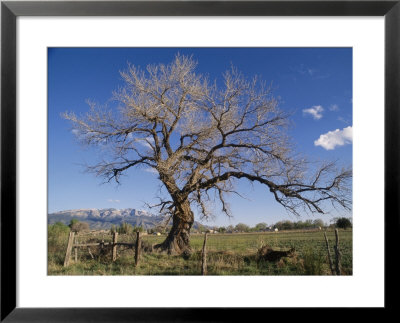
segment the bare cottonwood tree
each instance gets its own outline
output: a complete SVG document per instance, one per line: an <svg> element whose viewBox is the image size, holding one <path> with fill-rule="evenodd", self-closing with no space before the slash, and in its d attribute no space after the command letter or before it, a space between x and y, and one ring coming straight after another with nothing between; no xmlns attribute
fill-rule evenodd
<svg viewBox="0 0 400 323"><path fill-rule="evenodd" d="M235 182L241 179L263 184L279 204L298 216L300 209L313 213L323 213L327 201L346 209L351 208L351 169L336 170L335 163L328 163L313 167L303 158L295 154L286 134L288 115L279 109L277 101L272 95L270 87L256 77L249 81L234 68L224 74L222 83L212 82L205 77L194 72L197 64L191 57L177 55L170 65L148 65L145 71L131 65L121 74L126 85L113 94L119 108L100 107L90 102L90 110L86 115L77 117L74 113L65 113L64 117L73 123L74 131L84 144L113 148L106 159L88 169L97 175L105 177L107 181L119 181L121 175L130 168L142 165L155 171L169 195L168 199L161 199L158 206L161 212L169 212L173 220L173 225L165 241L156 247L171 253L190 253L189 237L194 218L191 207L197 206L203 216L210 216L209 202L217 198L224 213L230 215L226 194L235 191ZM314 169L312 175L308 168Z"/></svg>

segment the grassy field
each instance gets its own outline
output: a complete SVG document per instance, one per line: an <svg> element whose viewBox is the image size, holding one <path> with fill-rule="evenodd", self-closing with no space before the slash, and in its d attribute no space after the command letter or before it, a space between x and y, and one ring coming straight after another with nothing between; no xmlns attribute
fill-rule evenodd
<svg viewBox="0 0 400 323"><path fill-rule="evenodd" d="M207 244L207 267L208 275L330 275L324 236L322 231L289 231L285 232L278 232L231 234L209 234ZM91 251L96 258L91 258L88 251L84 249L79 250L77 263L72 260L68 267L64 269L63 264L68 237L68 231L63 228L49 227L48 262L48 275L201 275L201 250L204 239L204 235L191 235L191 245L194 251L191 257L186 260L177 256L169 256L164 254L143 252L138 266L134 267L134 250L124 247L119 247L117 260L113 263L109 253L97 254L95 249ZM342 275L352 275L352 230L343 230L339 232L340 242L340 249L342 253ZM278 262L257 261L257 250L264 245L268 245L277 250L286 250L292 247L296 250L293 257L283 258ZM165 236L148 236L143 237L144 244L149 245L164 241ZM327 235L330 243L332 255L335 242L335 231L328 231ZM134 236L122 235L118 238L120 242L134 242ZM110 241L112 236L105 234L94 238L98 240Z"/></svg>

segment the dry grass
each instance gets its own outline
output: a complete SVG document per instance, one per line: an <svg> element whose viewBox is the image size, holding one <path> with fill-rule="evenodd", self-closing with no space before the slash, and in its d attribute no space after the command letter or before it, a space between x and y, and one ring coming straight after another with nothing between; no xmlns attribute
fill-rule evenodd
<svg viewBox="0 0 400 323"><path fill-rule="evenodd" d="M207 246L207 268L208 275L329 275L330 271L326 256L326 248L322 232L284 232L280 233L239 234L209 235ZM113 264L109 251L101 255L95 247L91 250L95 259L91 259L89 252L80 248L77 263L72 262L68 268L63 268L68 232L56 228L49 228L49 234L48 275L201 275L201 249L204 237L200 235L192 235L191 244L194 252L189 259L185 260L181 257L149 252L150 248L143 251L139 265L134 267L134 252L133 248L118 247L118 259ZM340 231L343 271L347 275L352 275L352 231ZM294 246L296 250L292 257L283 257L276 262L264 261L257 261L257 250L266 243L276 250L287 250ZM161 242L166 236L143 236L143 243L148 246ZM121 236L118 241L132 242L134 236ZM328 232L328 237L333 245L334 232ZM103 234L100 239L112 239L110 234L108 238Z"/></svg>

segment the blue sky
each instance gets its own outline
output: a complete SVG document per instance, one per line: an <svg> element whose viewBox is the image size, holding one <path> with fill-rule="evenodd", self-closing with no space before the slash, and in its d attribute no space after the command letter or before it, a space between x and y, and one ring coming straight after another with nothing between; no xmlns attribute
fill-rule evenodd
<svg viewBox="0 0 400 323"><path fill-rule="evenodd" d="M72 111L79 115L88 111L87 99L104 104L111 96L113 91L124 84L118 72L126 69L128 63L145 68L146 64L169 63L178 52L185 55L192 55L198 62L197 72L209 75L210 79L220 78L222 73L233 65L245 75L249 77L256 75L273 84L275 96L280 98L280 109L294 112L291 118L293 125L288 131L298 151L308 156L311 161L335 160L344 165L352 165L352 48L48 48L48 209L50 213L61 210L83 208L131 208L144 209L144 202L153 203L160 183L155 175L142 170L130 171L119 186L114 183L102 184L102 179L85 172L83 164L93 164L101 158L101 152L80 145L74 137L70 123L61 117L62 112ZM304 216L300 219L287 213L284 208L274 201L269 191L259 185L252 185L244 181L239 183L239 189L248 199L232 196L229 200L234 218L229 219L221 213L205 224L213 225L233 225L242 222L252 225L261 222L272 223L285 219L295 221L311 218ZM333 217L340 215L349 216L349 213L332 211L329 215L315 215L327 222Z"/></svg>

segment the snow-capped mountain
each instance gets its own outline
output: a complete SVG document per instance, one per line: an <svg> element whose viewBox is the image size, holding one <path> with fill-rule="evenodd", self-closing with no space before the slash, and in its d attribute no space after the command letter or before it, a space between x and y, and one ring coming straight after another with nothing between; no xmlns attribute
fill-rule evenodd
<svg viewBox="0 0 400 323"><path fill-rule="evenodd" d="M141 226L145 229L149 229L159 225L164 225L168 219L164 216L160 215L156 215L144 210L139 210L131 208L123 209L107 208L109 209L86 209L66 210L48 214L48 224L53 224L57 222L61 222L68 225L73 218L83 222L87 222L90 226L91 229L109 229L113 225L117 226L124 222L128 223L134 226ZM192 228L197 228L199 223L195 222Z"/></svg>
<svg viewBox="0 0 400 323"><path fill-rule="evenodd" d="M72 219L76 219L80 221L88 222L92 229L105 229L109 228L113 225L118 225L124 222L132 224L132 225L141 226L147 229L164 223L166 219L164 216L158 215L154 215L151 213L143 210L139 210L130 208L126 209L118 209L111 208L107 209L86 209L66 210L48 214L48 224L53 224L57 222L61 222L68 225Z"/></svg>
<svg viewBox="0 0 400 323"><path fill-rule="evenodd" d="M89 218L114 218L121 217L142 216L153 217L154 215L148 211L133 209L132 208L124 209L106 208L108 209L84 209L68 210L52 213L52 215L62 215L66 216L68 215L72 215L76 217Z"/></svg>

